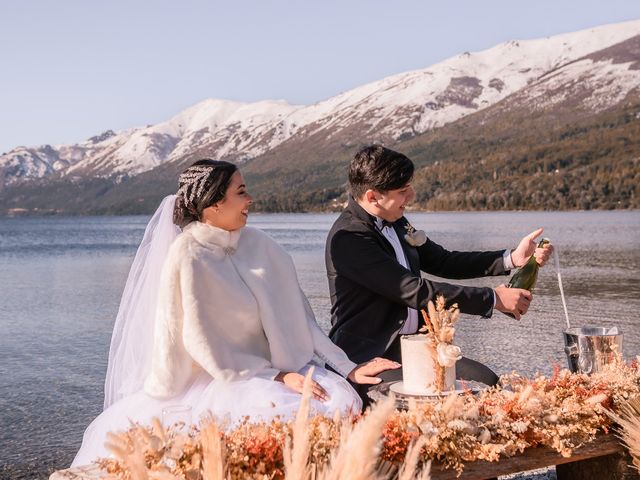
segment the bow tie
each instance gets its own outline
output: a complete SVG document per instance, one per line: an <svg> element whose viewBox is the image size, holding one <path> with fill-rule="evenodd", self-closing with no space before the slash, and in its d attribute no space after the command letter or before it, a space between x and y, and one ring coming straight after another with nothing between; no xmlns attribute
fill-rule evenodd
<svg viewBox="0 0 640 480"><path fill-rule="evenodd" d="M378 218L376 220L376 224L380 230L382 230L386 227L393 228L393 222L389 222L389 221Z"/></svg>

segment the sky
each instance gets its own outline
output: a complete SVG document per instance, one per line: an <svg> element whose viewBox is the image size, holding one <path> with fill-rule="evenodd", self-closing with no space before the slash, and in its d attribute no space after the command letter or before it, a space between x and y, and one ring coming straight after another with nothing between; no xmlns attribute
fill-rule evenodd
<svg viewBox="0 0 640 480"><path fill-rule="evenodd" d="M77 143L111 128L116 131L165 121L186 108L210 97L248 102L281 98L293 104L313 104L352 88L402 72L424 68L462 52L484 50L504 41L540 38L611 23L640 19L640 1L636 0L484 0L437 1L428 0L152 0L6 0L0 2L0 154L18 146Z"/></svg>

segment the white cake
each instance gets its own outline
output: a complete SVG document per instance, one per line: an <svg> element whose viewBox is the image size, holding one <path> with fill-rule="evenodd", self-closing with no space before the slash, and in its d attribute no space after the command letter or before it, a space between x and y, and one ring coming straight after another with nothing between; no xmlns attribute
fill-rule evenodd
<svg viewBox="0 0 640 480"><path fill-rule="evenodd" d="M436 369L434 363L436 357L434 349L427 341L427 335L421 334L416 335L401 336L401 347L403 382L403 388L407 393L422 394L428 394L439 393L439 389L436 386ZM445 367L444 386L443 391L450 391L455 389L456 370L454 365L450 367Z"/></svg>

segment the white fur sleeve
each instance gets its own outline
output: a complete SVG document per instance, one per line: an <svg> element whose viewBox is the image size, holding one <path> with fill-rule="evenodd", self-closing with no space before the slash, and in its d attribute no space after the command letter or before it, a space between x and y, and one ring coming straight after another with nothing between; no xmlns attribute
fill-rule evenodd
<svg viewBox="0 0 640 480"><path fill-rule="evenodd" d="M304 299L307 322L312 335L315 354L319 357L341 375L346 378L351 371L358 365L351 361L343 350L333 343L327 335L321 329L316 320L312 309L304 293L301 290L300 293Z"/></svg>
<svg viewBox="0 0 640 480"><path fill-rule="evenodd" d="M207 263L211 261L201 257L196 258L183 262L181 283L183 316L182 341L185 349L192 361L207 372L214 379L224 381L232 381L253 376L270 367L269 359L262 356L256 351L243 351L238 349L233 341L229 341L229 329L234 330L236 334L243 331L242 324L231 324L233 319L229 300L221 297L212 283L213 268L218 268L218 275L226 275L219 262Z"/></svg>
<svg viewBox="0 0 640 480"><path fill-rule="evenodd" d="M184 262L183 271L184 276L181 280L183 311L184 318L183 323L182 340L186 350L193 361L201 367L214 378L219 380L228 381L253 373L248 370L241 370L237 371L230 367L235 364L234 353L231 348L223 342L215 327L215 322L210 322L211 318L215 311L215 295L205 290L207 285L197 274L193 263Z"/></svg>
<svg viewBox="0 0 640 480"><path fill-rule="evenodd" d="M162 270L156 312L156 316L154 328L154 343L150 373L145 382L144 391L151 396L158 398L168 398L176 395L182 391L190 377L192 364L191 359L184 346L182 339L183 313L182 309L179 265L170 254L165 263Z"/></svg>

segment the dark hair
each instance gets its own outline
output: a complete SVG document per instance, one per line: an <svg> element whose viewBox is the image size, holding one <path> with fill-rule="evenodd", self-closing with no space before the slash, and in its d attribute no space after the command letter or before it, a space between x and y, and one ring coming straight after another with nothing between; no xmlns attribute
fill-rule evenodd
<svg viewBox="0 0 640 480"><path fill-rule="evenodd" d="M190 223L201 219L203 210L223 199L229 186L232 176L237 170L237 166L229 162L207 159L203 159L195 162L182 173L179 178L179 187L173 214L173 223L183 228Z"/></svg>
<svg viewBox="0 0 640 480"><path fill-rule="evenodd" d="M370 145L357 152L351 162L349 170L349 183L352 195L356 198L361 198L368 189L384 192L400 188L410 182L413 177L414 169L413 162L404 155L379 145Z"/></svg>

